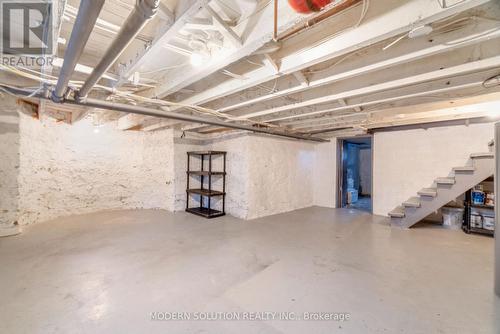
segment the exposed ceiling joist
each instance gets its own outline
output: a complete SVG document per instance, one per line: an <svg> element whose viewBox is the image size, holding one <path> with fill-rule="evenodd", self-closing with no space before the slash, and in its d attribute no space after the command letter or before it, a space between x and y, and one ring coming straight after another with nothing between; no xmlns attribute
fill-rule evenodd
<svg viewBox="0 0 500 334"><path fill-rule="evenodd" d="M273 10L272 6L263 5L258 11L252 14L234 27L228 27L237 35L229 38L232 38L236 45L235 37L241 38L243 44L235 48L226 48L210 58L210 60L203 66L173 70L169 74L161 84L153 91L145 93L145 95L163 98L170 94L178 91L196 82L200 81L200 78L205 78L224 69L228 66L259 51L262 47L268 47L273 38L273 28L272 24L268 24L273 19ZM285 22L280 28L287 28L292 22ZM293 11L285 3L284 7L289 13ZM273 43L272 48L275 50L279 43ZM263 66L273 75L275 72ZM295 18L299 14L293 13ZM213 11L215 7L210 7ZM229 31L227 34L233 35Z"/></svg>
<svg viewBox="0 0 500 334"><path fill-rule="evenodd" d="M500 37L500 31L497 26L491 24L476 25L466 29L444 35L432 37L432 43L426 37L414 40L409 40L385 51L365 57L358 57L339 65L310 74L308 86L300 85L295 85L286 78L281 78L276 91L266 94L262 94L242 100L237 97L225 97L223 106L217 111L224 112L267 101L279 97L290 95L359 76L436 55L451 51L492 39ZM368 57L371 62L366 62Z"/></svg>
<svg viewBox="0 0 500 334"><path fill-rule="evenodd" d="M213 18L218 26L221 27L221 31L224 35L228 37L235 46L236 47L240 47L243 43L241 37L237 35L235 31L224 21L214 9L213 10L209 4L205 8L208 12Z"/></svg>
<svg viewBox="0 0 500 334"><path fill-rule="evenodd" d="M443 8L436 2L424 2L417 0L413 0L402 4L398 1L385 1L375 2L371 4L370 12L381 14L370 18L370 22L349 30L315 46L301 52L284 55L281 59L280 73L288 74L298 71L327 60L344 55L364 47L407 32L417 24L428 24L454 15L474 7L487 3L489 0L474 0L464 1L448 8ZM249 79L244 81L232 79L208 88L202 92L180 101L185 104L202 104L272 80L279 76L264 66L247 73ZM157 94L161 97L173 91L160 89ZM343 18L339 15L338 20Z"/></svg>
<svg viewBox="0 0 500 334"><path fill-rule="evenodd" d="M337 107L322 109L310 112L299 112L285 115L273 115L269 118L265 119L266 122L279 122L280 124L289 125L298 124L309 121L311 117L317 117L320 115L329 113L332 114L351 109L355 107L366 107L391 103L398 101L411 99L428 96L436 96L443 95L443 99L446 99L446 95L455 91L459 91L471 89L476 89L482 86L483 80L476 77L469 80L453 80L458 81L442 89L442 83L438 83L438 85L430 84L426 84L427 88L421 87L416 88L412 87L406 88L397 93L396 96L375 98L362 98L360 102L343 105Z"/></svg>
<svg viewBox="0 0 500 334"><path fill-rule="evenodd" d="M294 127L296 130L308 133L330 129L336 129L348 127L354 127L358 125L367 128L390 126L397 124L416 124L420 120L425 119L426 122L438 120L437 121L471 118L476 117L493 116L495 112L495 108L499 106L500 93L499 92L472 97L455 99L448 101L444 101L428 103L423 103L415 105L377 110L372 112L360 115L354 115L338 116L327 119L317 119L315 124L312 122L299 127Z"/></svg>
<svg viewBox="0 0 500 334"><path fill-rule="evenodd" d="M326 103L355 96L365 95L381 91L394 89L400 87L422 82L430 81L462 74L464 73L477 72L500 66L500 56L495 56L489 58L473 61L448 68L440 69L399 79L366 86L356 89L352 89L333 94L325 95L310 99L277 107L245 114L246 117L254 118L274 113Z"/></svg>
<svg viewBox="0 0 500 334"><path fill-rule="evenodd" d="M293 72L293 75L297 80L300 84L302 86L309 86L309 81L302 71L295 71L297 72Z"/></svg>
<svg viewBox="0 0 500 334"><path fill-rule="evenodd" d="M210 0L189 0L185 1L179 1L178 5L175 11L175 21L170 25L165 25L152 42L150 47L144 50L135 58L125 62L127 64L120 77L119 84L124 83L135 71L139 70L142 65L147 62L153 57L160 55L163 47L181 30L188 19L197 13L208 4Z"/></svg>
<svg viewBox="0 0 500 334"><path fill-rule="evenodd" d="M266 53L262 55L262 60L265 65L273 71L277 73L278 75L279 71L279 66L277 63L269 54Z"/></svg>

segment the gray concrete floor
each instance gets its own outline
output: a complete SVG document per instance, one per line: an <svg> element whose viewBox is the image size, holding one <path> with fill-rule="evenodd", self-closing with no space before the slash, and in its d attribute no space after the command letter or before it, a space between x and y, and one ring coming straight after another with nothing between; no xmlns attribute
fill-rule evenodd
<svg viewBox="0 0 500 334"><path fill-rule="evenodd" d="M359 196L358 201L347 206L348 208L352 209L356 209L364 211L370 213L372 212L372 204L371 197L369 196Z"/></svg>
<svg viewBox="0 0 500 334"><path fill-rule="evenodd" d="M493 295L493 239L440 228L391 229L383 219L357 210L341 209L310 208L246 222L228 216L211 221L184 213L173 214L161 211L118 211L71 217L34 225L18 237L0 238L0 333L326 333L500 333L500 300ZM304 312L348 312L351 318L347 321L150 321L150 312L261 312L265 311L290 312L299 316Z"/></svg>

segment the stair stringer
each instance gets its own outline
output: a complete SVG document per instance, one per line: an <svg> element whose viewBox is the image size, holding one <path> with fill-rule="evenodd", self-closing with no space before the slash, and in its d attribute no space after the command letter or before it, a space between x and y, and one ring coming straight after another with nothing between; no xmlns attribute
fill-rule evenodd
<svg viewBox="0 0 500 334"><path fill-rule="evenodd" d="M436 211L468 190L494 174L494 168L495 166L494 159L490 157L491 158L476 158L472 159L476 171L469 173L455 173L456 182L452 185L435 185L438 193L436 197L420 196L421 205L419 208L405 207L405 217L401 218L391 218L391 225L398 226L404 228L408 228L419 222L430 214Z"/></svg>

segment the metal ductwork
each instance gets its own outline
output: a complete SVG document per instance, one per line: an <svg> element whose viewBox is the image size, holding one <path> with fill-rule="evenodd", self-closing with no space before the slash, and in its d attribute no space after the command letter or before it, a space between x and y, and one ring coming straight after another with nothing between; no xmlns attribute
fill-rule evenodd
<svg viewBox="0 0 500 334"><path fill-rule="evenodd" d="M104 4L104 0L82 0L80 4L76 19L65 54L63 65L59 75L56 87L52 94L52 99L56 102L61 102L63 101L67 91L68 84L91 33Z"/></svg>
<svg viewBox="0 0 500 334"><path fill-rule="evenodd" d="M102 76L114 63L124 50L140 31L147 22L149 20L157 13L160 1L158 0L138 0L134 8L126 20L112 43L99 63L92 72L76 95L77 99L85 98L96 83L100 80Z"/></svg>

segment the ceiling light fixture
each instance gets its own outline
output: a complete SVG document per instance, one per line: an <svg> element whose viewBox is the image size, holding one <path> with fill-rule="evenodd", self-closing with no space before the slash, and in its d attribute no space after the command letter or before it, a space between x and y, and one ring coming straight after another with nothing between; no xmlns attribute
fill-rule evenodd
<svg viewBox="0 0 500 334"><path fill-rule="evenodd" d="M416 27L409 31L408 36L410 38L416 38L424 36L429 35L433 30L432 26L428 25L422 25L417 27Z"/></svg>

